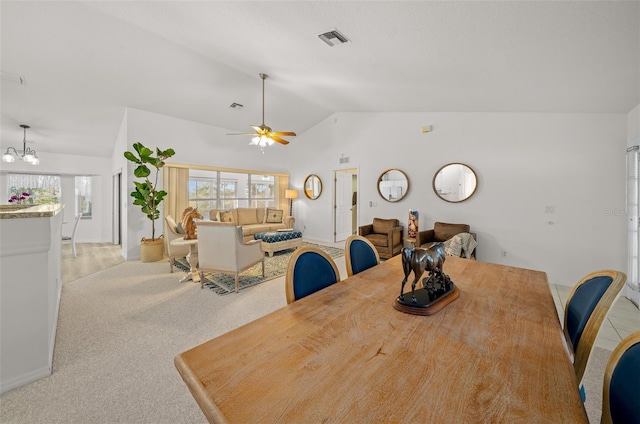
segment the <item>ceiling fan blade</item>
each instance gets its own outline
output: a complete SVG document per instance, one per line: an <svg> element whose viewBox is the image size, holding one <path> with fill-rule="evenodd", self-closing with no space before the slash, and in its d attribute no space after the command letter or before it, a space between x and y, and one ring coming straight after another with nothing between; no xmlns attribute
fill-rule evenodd
<svg viewBox="0 0 640 424"><path fill-rule="evenodd" d="M296 136L296 133L294 132L273 132L270 134L277 136Z"/></svg>
<svg viewBox="0 0 640 424"><path fill-rule="evenodd" d="M254 136L257 134L255 133L228 133L225 135L243 135Z"/></svg>
<svg viewBox="0 0 640 424"><path fill-rule="evenodd" d="M289 144L289 141L283 139L279 137L272 135L275 133L272 133L270 138L275 141L279 143L284 145Z"/></svg>

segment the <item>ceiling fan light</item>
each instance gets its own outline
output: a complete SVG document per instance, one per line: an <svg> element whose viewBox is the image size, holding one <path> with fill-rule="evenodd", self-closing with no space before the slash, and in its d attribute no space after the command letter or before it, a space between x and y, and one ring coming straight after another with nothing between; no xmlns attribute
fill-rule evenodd
<svg viewBox="0 0 640 424"><path fill-rule="evenodd" d="M252 138L250 143L248 144L251 145L258 145L260 140L260 137L258 136Z"/></svg>
<svg viewBox="0 0 640 424"><path fill-rule="evenodd" d="M266 143L270 146L274 144L274 140L270 138L266 138Z"/></svg>

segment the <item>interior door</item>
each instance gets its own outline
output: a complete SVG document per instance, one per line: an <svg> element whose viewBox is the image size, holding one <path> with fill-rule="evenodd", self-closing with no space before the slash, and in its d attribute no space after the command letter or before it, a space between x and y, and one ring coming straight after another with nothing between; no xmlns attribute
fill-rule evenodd
<svg viewBox="0 0 640 424"><path fill-rule="evenodd" d="M334 242L344 241L349 235L353 234L353 194L355 191L353 182L354 180L354 175L358 175L354 169L336 171L334 176L335 188L335 203L334 207L335 213L335 221Z"/></svg>

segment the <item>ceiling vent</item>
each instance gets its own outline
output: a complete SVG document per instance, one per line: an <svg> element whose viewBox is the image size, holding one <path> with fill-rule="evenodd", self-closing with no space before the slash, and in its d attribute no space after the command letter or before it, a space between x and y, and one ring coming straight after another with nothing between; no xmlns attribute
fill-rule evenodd
<svg viewBox="0 0 640 424"><path fill-rule="evenodd" d="M318 36L320 39L330 46L334 46L346 43L351 40L348 39L336 29L333 30L319 35Z"/></svg>

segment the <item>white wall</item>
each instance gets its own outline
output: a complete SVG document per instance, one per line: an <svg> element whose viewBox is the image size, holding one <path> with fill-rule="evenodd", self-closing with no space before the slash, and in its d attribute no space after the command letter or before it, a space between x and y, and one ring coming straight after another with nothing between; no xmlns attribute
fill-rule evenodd
<svg viewBox="0 0 640 424"><path fill-rule="evenodd" d="M629 145L635 145L640 143L640 104L633 109L633 110L629 112L628 117L628 124L627 126L628 138L630 141ZM633 139L636 142L632 142Z"/></svg>
<svg viewBox="0 0 640 424"><path fill-rule="evenodd" d="M2 204L7 204L7 184L6 173L15 173L53 174L61 176L62 194L61 203L65 204L63 220L68 223L63 226L63 233L70 235L75 211L75 175L93 175L92 197L93 205L93 219L83 219L79 224L76 237L77 243L85 243L90 242L99 243L111 241L111 204L109 195L111 191L110 168L110 160L106 158L37 152L40 159L40 165L35 166L19 161L12 163L1 162L0 183L0 192L2 196Z"/></svg>
<svg viewBox="0 0 640 424"><path fill-rule="evenodd" d="M303 196L294 202L295 227L304 230L305 237L327 241L333 239L333 170L357 167L359 171L359 224L370 223L374 217L397 218L406 226L409 208L420 211L421 230L432 228L435 221L468 223L478 235L478 260L486 261L547 271L551 283L572 285L588 272L602 268L626 269L625 170L625 154L627 135L627 115L621 114L413 113L340 113L332 116L290 143L289 157L292 187L301 189L305 177L313 172L323 179L324 190L319 200L311 201ZM470 200L455 204L444 202L436 197L431 187L433 175L439 167L450 162L464 162L478 173L479 188ZM408 174L411 184L408 196L398 203L388 203L379 196L375 185L379 175L388 168L400 168ZM433 132L422 134L420 128L425 125L433 125ZM342 155L350 158L349 163L339 164ZM545 213L547 205L553 207L554 213Z"/></svg>

